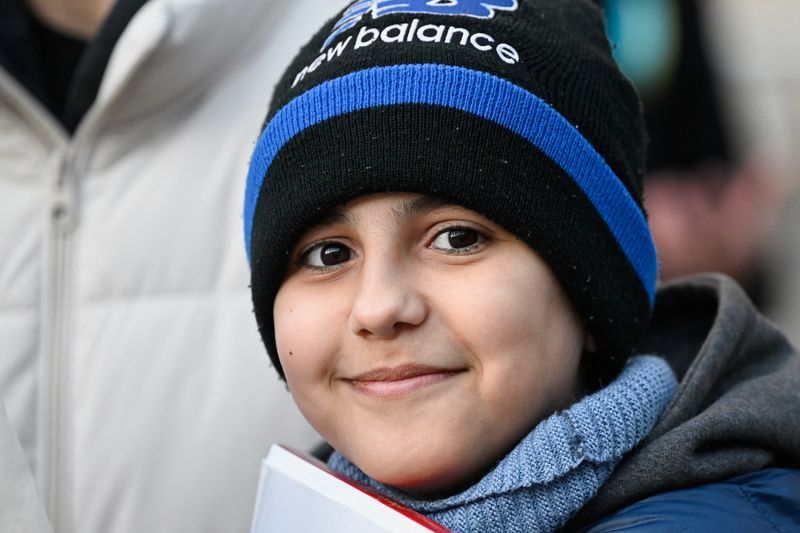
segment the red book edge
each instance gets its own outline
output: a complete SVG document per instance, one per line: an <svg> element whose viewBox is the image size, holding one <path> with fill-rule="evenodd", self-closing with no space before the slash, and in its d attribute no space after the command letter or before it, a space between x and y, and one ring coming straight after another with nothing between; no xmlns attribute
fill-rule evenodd
<svg viewBox="0 0 800 533"><path fill-rule="evenodd" d="M279 444L278 446L323 471L344 482L368 496L387 506L392 508L401 514L436 533L453 533L453 531L425 516L391 499L381 495L364 486L329 468L326 464L314 457L285 445Z"/></svg>

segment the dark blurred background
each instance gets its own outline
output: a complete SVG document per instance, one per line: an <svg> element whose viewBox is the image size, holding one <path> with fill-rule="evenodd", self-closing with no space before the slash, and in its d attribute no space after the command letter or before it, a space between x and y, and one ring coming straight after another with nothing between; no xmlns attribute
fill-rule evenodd
<svg viewBox="0 0 800 533"><path fill-rule="evenodd" d="M794 26L800 19L800 2L789 0L605 0L609 36L618 62L641 93L650 137L646 205L659 254L662 281L699 271L722 271L738 279L762 310L781 325L797 345L800 341L800 209L798 193L800 130L800 40Z"/></svg>

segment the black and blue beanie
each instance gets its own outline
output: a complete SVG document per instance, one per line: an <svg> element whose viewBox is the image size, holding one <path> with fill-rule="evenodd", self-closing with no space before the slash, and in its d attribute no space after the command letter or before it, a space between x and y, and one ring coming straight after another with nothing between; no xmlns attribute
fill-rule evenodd
<svg viewBox="0 0 800 533"><path fill-rule="evenodd" d="M612 59L600 8L590 0L358 0L324 26L298 54L277 87L249 167L244 212L245 238L251 269L254 308L262 338L279 373L283 375L274 341L273 302L285 274L288 256L296 240L329 209L358 196L381 192L414 192L441 198L481 213L529 244L552 268L599 347L596 356L610 373L619 370L644 332L652 309L657 273L656 255L642 205L645 135L639 99Z"/></svg>

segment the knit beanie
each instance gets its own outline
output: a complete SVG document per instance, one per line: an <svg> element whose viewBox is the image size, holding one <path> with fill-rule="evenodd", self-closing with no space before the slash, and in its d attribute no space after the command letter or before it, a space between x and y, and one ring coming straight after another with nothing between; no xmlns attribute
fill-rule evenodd
<svg viewBox="0 0 800 533"><path fill-rule="evenodd" d="M278 373L283 377L274 339L273 303L286 271L288 257L296 240L329 209L358 196L382 192L413 192L436 197L481 213L523 240L550 265L594 339L599 351L592 356L612 374L620 369L645 330L653 302L657 271L656 254L641 203L645 137L639 99L612 59L600 8L591 0L358 0L325 25L300 52L279 82L251 159L246 189L244 222L254 308L261 335Z"/></svg>

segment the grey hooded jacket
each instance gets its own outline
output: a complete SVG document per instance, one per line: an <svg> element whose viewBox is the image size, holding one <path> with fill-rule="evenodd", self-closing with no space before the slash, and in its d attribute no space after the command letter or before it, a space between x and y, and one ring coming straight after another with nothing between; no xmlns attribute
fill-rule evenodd
<svg viewBox="0 0 800 533"><path fill-rule="evenodd" d="M680 379L680 386L674 398L651 433L636 450L624 459L598 494L568 525L568 529L580 528L635 502L670 491L727 480L735 476L772 467L800 468L800 359L796 351L773 325L757 312L741 289L729 278L719 275L702 275L666 285L659 292L648 336L640 352L661 355L667 359Z"/></svg>

